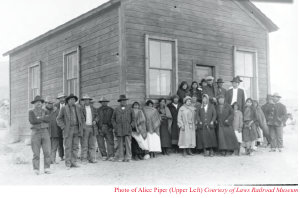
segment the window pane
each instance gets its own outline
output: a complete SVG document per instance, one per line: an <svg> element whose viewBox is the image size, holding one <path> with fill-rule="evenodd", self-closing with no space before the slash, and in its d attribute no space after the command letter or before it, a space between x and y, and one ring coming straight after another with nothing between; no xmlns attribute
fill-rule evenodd
<svg viewBox="0 0 300 198"><path fill-rule="evenodd" d="M172 69L172 45L171 43L161 42L161 67L164 68L168 69Z"/></svg>
<svg viewBox="0 0 300 198"><path fill-rule="evenodd" d="M212 67L202 66L196 66L196 78L195 80L200 82L201 80L206 78L208 76L213 76Z"/></svg>
<svg viewBox="0 0 300 198"><path fill-rule="evenodd" d="M160 42L154 41L149 41L149 57L150 67L153 68L160 68L161 66L161 59L160 54L161 56L160 46Z"/></svg>
<svg viewBox="0 0 300 198"><path fill-rule="evenodd" d="M151 69L150 70L149 74L150 80L150 95L160 95L160 72L159 70Z"/></svg>
<svg viewBox="0 0 300 198"><path fill-rule="evenodd" d="M73 71L73 75L71 76L76 77L78 76L77 73L78 75L77 70L77 53L73 53L75 54L72 54L72 59Z"/></svg>
<svg viewBox="0 0 300 198"><path fill-rule="evenodd" d="M77 67L78 69L77 62L77 53L73 53L71 54L66 56L66 60L67 74L67 79L69 79L77 77L78 73L77 75Z"/></svg>
<svg viewBox="0 0 300 198"><path fill-rule="evenodd" d="M160 73L161 91L160 95L171 95L171 71L161 70Z"/></svg>
<svg viewBox="0 0 300 198"><path fill-rule="evenodd" d="M236 75L243 76L245 75L245 67L244 54L239 52L236 52Z"/></svg>
<svg viewBox="0 0 300 198"><path fill-rule="evenodd" d="M245 63L245 76L252 77L253 77L253 54L251 53L244 53Z"/></svg>
<svg viewBox="0 0 300 198"><path fill-rule="evenodd" d="M78 96L77 93L78 95L77 91L78 83L77 84L77 79L71 79L73 80L69 80L67 81L68 89L68 95L72 93L73 94L77 96Z"/></svg>

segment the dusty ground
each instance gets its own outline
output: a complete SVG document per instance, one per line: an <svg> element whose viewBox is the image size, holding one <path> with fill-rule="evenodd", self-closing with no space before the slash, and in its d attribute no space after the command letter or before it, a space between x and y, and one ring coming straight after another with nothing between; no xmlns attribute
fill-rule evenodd
<svg viewBox="0 0 300 198"><path fill-rule="evenodd" d="M53 172L50 176L42 173L38 176L34 175L32 171L31 155L31 146L26 146L22 143L4 145L0 143L0 185L115 185L183 185L226 184L298 184L298 135L296 130L291 131L288 127L284 134L284 148L282 153L277 152L269 153L269 148L261 148L255 152L254 156L209 157L203 157L203 155L197 155L185 158L178 154L173 154L169 156L158 155L155 159L130 163L110 162L104 162L99 159L97 164L93 164L83 165L79 168L74 168L67 171L64 167L64 162L50 166ZM13 161L18 155L28 164L14 164Z"/></svg>

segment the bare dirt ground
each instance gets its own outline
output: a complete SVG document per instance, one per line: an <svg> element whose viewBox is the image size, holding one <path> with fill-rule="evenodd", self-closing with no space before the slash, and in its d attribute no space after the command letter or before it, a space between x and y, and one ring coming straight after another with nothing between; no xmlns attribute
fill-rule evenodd
<svg viewBox="0 0 300 198"><path fill-rule="evenodd" d="M73 168L70 170L65 170L64 162L59 162L59 164L50 166L53 172L50 176L43 173L43 160L41 160L41 174L37 176L33 174L31 160L32 156L31 147L27 146L23 143L9 144L0 144L0 185L115 185L192 185L243 184L298 184L298 137L297 130L286 128L284 135L284 148L282 153L277 152L273 153L269 153L269 148L259 148L253 156L205 157L201 154L188 157L184 157L179 154L172 154L169 156L158 155L157 158L130 163L120 162L102 162L98 153L98 164L92 164L82 165L78 168ZM26 164L14 164L12 159L16 160L16 156L20 156Z"/></svg>

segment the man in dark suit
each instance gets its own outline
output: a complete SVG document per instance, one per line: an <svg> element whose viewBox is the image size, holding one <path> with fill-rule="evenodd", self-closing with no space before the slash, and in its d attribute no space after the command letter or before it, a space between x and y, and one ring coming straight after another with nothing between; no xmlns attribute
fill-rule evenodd
<svg viewBox="0 0 300 198"><path fill-rule="evenodd" d="M61 159L62 162L64 159L64 153L63 138L62 131L60 127L58 127L58 137L59 143L58 152L59 156ZM66 96L62 93L59 93L57 97L57 99L60 101L53 105L59 110L57 111L60 111L61 107L65 106L65 100Z"/></svg>
<svg viewBox="0 0 300 198"><path fill-rule="evenodd" d="M94 126L98 120L98 116L96 110L93 106L90 105L90 101L93 99L88 96L88 94L84 94L81 100L84 101L84 105L81 108L82 117L83 121L83 131L81 155L81 159L83 164L87 164L87 160L91 163L96 163L96 135L99 131L94 131Z"/></svg>
<svg viewBox="0 0 300 198"><path fill-rule="evenodd" d="M222 87L224 82L223 81L221 78L219 78L216 83L217 85L217 96L222 95L220 94L224 95L225 99L226 97L226 89L225 89Z"/></svg>
<svg viewBox="0 0 300 198"><path fill-rule="evenodd" d="M63 130L63 134L65 150L65 161L66 169L68 170L72 167L79 167L76 162L77 160L78 151L79 147L79 137L83 137L83 126L82 122L83 122L81 114L81 108L74 104L77 100L78 102L78 97L73 94L70 94L65 100L66 106L62 107L56 120L59 127Z"/></svg>
<svg viewBox="0 0 300 198"><path fill-rule="evenodd" d="M231 105L235 102L237 102L243 112L245 105L245 97L244 90L243 90L239 88L238 89L239 81L237 78L233 78L233 79L231 82L233 87L234 88L227 90L226 94L226 98L225 99L226 103L230 104Z"/></svg>
<svg viewBox="0 0 300 198"><path fill-rule="evenodd" d="M207 86L202 87L203 95L206 94L209 96L209 102L212 104L216 105L217 103L217 98L216 100L217 94L217 88L215 84L213 83L214 77L210 76L207 76L206 79L207 82Z"/></svg>

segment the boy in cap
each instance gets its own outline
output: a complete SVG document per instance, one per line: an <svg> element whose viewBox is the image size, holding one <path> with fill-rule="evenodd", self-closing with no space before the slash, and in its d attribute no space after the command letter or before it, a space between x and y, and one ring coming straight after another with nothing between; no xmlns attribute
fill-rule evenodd
<svg viewBox="0 0 300 198"><path fill-rule="evenodd" d="M102 97L99 102L101 105L101 107L97 109L98 117L99 115L98 125L98 129L99 133L97 135L97 140L99 149L101 153L102 159L104 161L108 160L113 162L115 161L114 156L115 151L114 150L114 140L113 129L112 120L113 112L114 112L113 108L109 107L108 104L110 101L104 97ZM106 153L105 142L106 141L107 147L107 151Z"/></svg>
<svg viewBox="0 0 300 198"><path fill-rule="evenodd" d="M32 102L30 103L34 105L34 109L29 110L29 121L32 126L31 127L32 131L31 138L31 146L33 153L33 160L32 160L34 172L37 175L39 175L40 163L40 149L42 148L44 156L44 171L46 174L50 174L50 165L51 161L50 152L50 145L51 143L48 128L49 130L49 125L50 119L49 112L42 108L42 103L43 105L44 101L40 96L36 96Z"/></svg>
<svg viewBox="0 0 300 198"><path fill-rule="evenodd" d="M117 107L114 111L112 118L112 124L116 134L118 140L119 154L119 162L123 162L124 161L128 162L132 162L131 140L132 128L136 127L135 126L135 115L133 110L127 103L128 97L127 99L125 95L121 95L117 102L120 102L120 106ZM125 142L126 152L126 156L124 160L124 141Z"/></svg>

